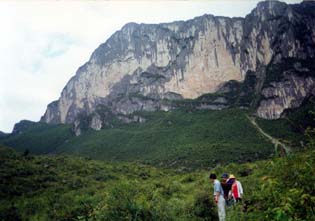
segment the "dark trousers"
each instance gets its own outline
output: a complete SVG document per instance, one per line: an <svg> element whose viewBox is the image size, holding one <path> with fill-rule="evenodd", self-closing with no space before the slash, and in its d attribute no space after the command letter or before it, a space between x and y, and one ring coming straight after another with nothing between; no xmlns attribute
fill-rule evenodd
<svg viewBox="0 0 315 221"><path fill-rule="evenodd" d="M242 202L242 199L240 198L236 198L236 202Z"/></svg>

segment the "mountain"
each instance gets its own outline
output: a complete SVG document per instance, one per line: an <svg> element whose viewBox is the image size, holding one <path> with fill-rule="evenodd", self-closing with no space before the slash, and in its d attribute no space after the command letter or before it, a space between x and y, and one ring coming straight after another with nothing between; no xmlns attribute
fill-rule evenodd
<svg viewBox="0 0 315 221"><path fill-rule="evenodd" d="M21 152L28 151L34 154L51 154L56 153L56 148L61 145L74 135L71 130L69 125L50 124L39 122L34 122L26 120L22 120L14 126L12 133L4 137L0 137L0 144L5 144L5 146L9 146Z"/></svg>
<svg viewBox="0 0 315 221"><path fill-rule="evenodd" d="M65 87L59 100L50 104L41 122L22 121L16 124L12 133L8 136L0 138L0 142L21 152L28 150L31 154L72 154L107 161L139 162L159 166L185 169L204 168L232 162L245 162L257 159L265 159L280 151L299 150L305 143L305 131L307 127L315 125L311 112L315 110L315 101L313 80L315 75L314 50L314 39L311 34L314 29L314 2L309 2L293 5L273 1L260 3L246 18L229 18L206 15L187 21L151 25L130 23L126 25L93 53L89 62L82 66ZM179 73L183 78L171 84ZM220 76L218 81L210 79Z"/></svg>
<svg viewBox="0 0 315 221"><path fill-rule="evenodd" d="M181 101L202 98L195 109L221 109L233 106L254 109L257 116L267 119L277 119L285 115L286 111L298 107L308 98L315 95L315 32L315 2L305 1L299 4L290 5L275 1L260 2L245 18L230 18L205 15L186 21L157 24L144 24L128 23L97 48L86 63L80 67L64 88L59 99L49 104L41 121L49 123L70 123L74 125L74 131L78 136L86 128L100 129L112 126L112 120L116 119L123 122L144 122L144 118L137 115L137 111L166 111L177 108Z"/></svg>
<svg viewBox="0 0 315 221"><path fill-rule="evenodd" d="M187 21L150 25L130 23L125 26L98 48L65 87L59 100L50 104L40 122L23 120L16 124L11 134L0 134L0 220L217 220L217 208L210 194L213 190L208 178L210 172L219 176L224 173L234 174L243 185L244 195L242 202L229 207L227 211L227 220L315 220L314 208L315 204L315 110L314 81L315 3L307 1L294 5L270 1L260 3L246 18L229 18L206 15Z"/></svg>
<svg viewBox="0 0 315 221"><path fill-rule="evenodd" d="M0 132L0 138L8 136L8 134L1 131Z"/></svg>

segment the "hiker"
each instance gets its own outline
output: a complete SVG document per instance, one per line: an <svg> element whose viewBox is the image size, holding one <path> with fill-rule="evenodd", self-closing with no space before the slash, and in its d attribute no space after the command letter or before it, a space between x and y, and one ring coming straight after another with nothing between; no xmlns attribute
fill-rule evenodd
<svg viewBox="0 0 315 221"><path fill-rule="evenodd" d="M221 184L217 179L216 174L210 174L209 178L211 183L213 183L214 191L214 200L217 205L218 209L218 213L219 219L221 221L225 221L225 215L226 217L225 210L225 205L224 192L222 188Z"/></svg>
<svg viewBox="0 0 315 221"><path fill-rule="evenodd" d="M232 173L229 177L229 181L228 179L227 183L231 183L232 184L231 189L229 195L231 197L233 197L234 201L234 202L238 202L242 201L243 191L242 185L241 184Z"/></svg>
<svg viewBox="0 0 315 221"><path fill-rule="evenodd" d="M229 193L231 189L232 185L232 184L227 182L229 177L230 176L226 173L223 173L221 177L221 185L223 189L224 193L224 198L226 202L226 205L229 206L230 206L231 202L229 200Z"/></svg>

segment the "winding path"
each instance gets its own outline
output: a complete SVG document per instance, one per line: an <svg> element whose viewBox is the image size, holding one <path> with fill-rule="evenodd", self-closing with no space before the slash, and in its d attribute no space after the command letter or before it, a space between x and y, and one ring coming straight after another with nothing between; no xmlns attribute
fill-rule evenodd
<svg viewBox="0 0 315 221"><path fill-rule="evenodd" d="M263 130L256 122L256 121L255 117L249 117L247 114L246 116L254 127L265 137L273 144L274 144L275 150L276 153L278 149L279 146L281 148L280 151L284 151L286 155L290 153L291 152L291 148L287 145L281 142L277 139L268 134L264 131Z"/></svg>

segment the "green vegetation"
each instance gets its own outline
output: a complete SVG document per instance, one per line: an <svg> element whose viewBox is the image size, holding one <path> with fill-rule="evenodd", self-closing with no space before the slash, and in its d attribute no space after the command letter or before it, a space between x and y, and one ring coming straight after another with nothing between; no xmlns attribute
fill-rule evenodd
<svg viewBox="0 0 315 221"><path fill-rule="evenodd" d="M241 220L315 220L315 173L314 168L315 160L315 153L314 149L292 155L287 158L276 158L272 160L258 162L250 164L238 165L232 164L223 169L227 171L233 171L237 168L250 173L248 177L240 178L244 187L246 187L245 202L248 208L246 213L240 213L240 208L231 211L229 215L230 220L237 220L237 216Z"/></svg>
<svg viewBox="0 0 315 221"><path fill-rule="evenodd" d="M246 118L244 111L236 110L212 111L199 111L192 113L180 111L176 112L142 113L142 116L148 119L147 123L124 125L117 128L88 133L75 139L73 139L58 148L59 152L70 153L74 153L98 159L125 161L138 161L144 163L150 163L154 165L177 167L185 166L190 168L195 167L206 167L238 160L246 161L269 156L272 154L273 148L251 125ZM225 156L223 161L221 156Z"/></svg>
<svg viewBox="0 0 315 221"><path fill-rule="evenodd" d="M296 127L287 119L267 120L259 118L257 118L257 122L262 129L266 132L272 136L281 140L281 141L294 146L300 146L300 141L304 140L303 134L299 133L296 131Z"/></svg>
<svg viewBox="0 0 315 221"><path fill-rule="evenodd" d="M78 137L71 134L70 126L66 125L55 125L39 124L31 129L25 130L20 133L1 140L0 143L13 147L17 150L24 152L26 148L32 153L38 154L47 153L60 153L73 154L101 160L125 162L139 162L156 166L188 169L199 168L201 167L206 168L231 162L246 162L269 157L273 154L273 145L267 140L254 128L246 117L247 112L239 109L225 109L227 110L215 111L204 110L196 111L183 111L135 113L147 119L145 123L140 124L136 123L132 124L118 125L113 128L104 129L100 131L89 131ZM298 133L292 132L290 139L300 139ZM286 125L279 129L284 132L288 129Z"/></svg>
<svg viewBox="0 0 315 221"><path fill-rule="evenodd" d="M207 174L200 173L179 174L175 171L159 169L143 165L136 164L108 163L75 157L59 156L33 156L17 154L8 148L0 147L0 220L175 220L179 219L186 220L193 218L197 220L209 220L215 216L213 203L208 198L211 186L207 184ZM206 188L200 190L199 185Z"/></svg>
<svg viewBox="0 0 315 221"><path fill-rule="evenodd" d="M312 114L315 110L315 97L311 97L305 101L302 106L294 110L287 111L285 114L285 117L277 120L271 120L257 119L258 123L262 129L272 136L281 140L293 146L297 147L301 146L301 140L304 144L305 137L303 135L308 127L314 128L315 124L314 115Z"/></svg>
<svg viewBox="0 0 315 221"><path fill-rule="evenodd" d="M193 172L179 172L175 170L156 168L144 165L132 163L109 163L68 156L31 156L27 154L18 154L12 150L4 147L0 147L0 220L217 220L215 206L212 201L212 187L208 179L208 173L213 172L220 174L224 172L234 173L242 183L245 191L244 202L247 206L245 212L240 212L243 206L240 204L227 210L227 220L315 220L315 170L315 151L310 141L308 149L291 155L287 158L275 158L270 160L241 164L233 163L223 167L217 167L209 171L202 170Z"/></svg>
<svg viewBox="0 0 315 221"><path fill-rule="evenodd" d="M4 143L8 146L14 147L15 150L22 152L28 149L31 153L36 154L56 153L56 148L73 136L71 130L71 125L51 125L43 123L38 123L27 121L22 121L19 125L15 133L3 138L2 141L0 138L0 143Z"/></svg>
<svg viewBox="0 0 315 221"><path fill-rule="evenodd" d="M12 144L19 152L0 145L0 220L111 220L217 220L216 206L212 200L212 187L208 179L209 172L214 172L219 175L226 172L235 174L242 183L245 191L244 201L246 208L241 203L227 209L227 220L315 220L315 170L315 133L313 127L306 129L306 140L296 128L301 125L300 115L311 110L306 103L305 108L287 114L287 118L279 121L268 121L258 120L259 125L270 134L293 145L304 139L304 149L285 158L277 158L261 161L254 161L260 158L267 158L272 155L273 147L251 124L246 116L247 112L239 109L228 109L220 111L183 111L144 113L135 113L147 119L146 123L140 124L119 125L96 132L91 130L79 137L74 136L69 125L50 125L39 123L23 122L13 135L1 139L1 143ZM31 155L35 153L57 153L53 155ZM91 160L91 158L103 160L101 161Z"/></svg>

